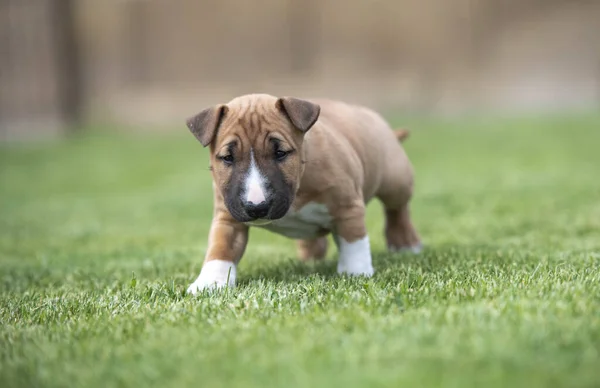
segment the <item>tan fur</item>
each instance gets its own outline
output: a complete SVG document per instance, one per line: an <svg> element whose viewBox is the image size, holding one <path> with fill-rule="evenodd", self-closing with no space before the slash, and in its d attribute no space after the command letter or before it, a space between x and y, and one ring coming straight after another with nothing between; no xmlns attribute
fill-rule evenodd
<svg viewBox="0 0 600 388"><path fill-rule="evenodd" d="M225 151L226 145L232 141L239 141L241 148L245 151L251 148L262 150L268 147L264 140L264 133L270 133L282 141L284 147L295 147L298 151L298 156L302 156L302 133L293 129L287 119L273 109L275 100L271 100L271 109L262 109L263 105L258 100L238 98L227 104L228 114L220 125L218 136L215 142L211 143L211 167L213 179L219 189L228 178L231 170L216 162L216 157ZM303 161L298 157L285 164L283 173L290 181L299 181L302 170L300 165ZM248 153L241 153L243 159L239 162L249 164ZM256 155L257 159L268 157L266 153L260 153Z"/></svg>
<svg viewBox="0 0 600 388"><path fill-rule="evenodd" d="M248 226L238 222L231 216L223 202L222 187L231 171L218 162L217 156L224 151L225 145L234 140L244 149L264 150L267 146L263 141L266 131L277 137L285 144L297 150L297 155L282 168L288 180L295 182L296 193L292 208L296 210L310 202L325 204L333 218L336 235L349 242L364 238L367 234L365 222L365 206L372 198L379 197L385 208L386 221L385 234L390 249L409 247L419 243L419 238L410 220L409 202L413 192L413 167L399 142L407 138L408 130L393 131L380 115L367 108L330 100L309 100L320 106L320 114L314 126L305 134L297 130L283 114L274 108L277 98L266 95L250 95L237 98L226 104L226 113L210 146L212 173L214 181L214 214L205 261L216 259L238 262L243 255L248 239ZM325 230L322 237L298 242L299 256L304 259L324 257L327 249ZM259 153L258 157L266 157L267 153ZM250 163L246 158L238 163Z"/></svg>
<svg viewBox="0 0 600 388"><path fill-rule="evenodd" d="M397 140L402 142L407 139L410 134L410 133L408 130L404 129L396 129L394 132L396 136Z"/></svg>
<svg viewBox="0 0 600 388"><path fill-rule="evenodd" d="M297 244L298 256L301 260L306 261L313 259L319 260L323 259L326 255L328 246L328 241L326 237L320 237L315 239L305 240L298 240Z"/></svg>

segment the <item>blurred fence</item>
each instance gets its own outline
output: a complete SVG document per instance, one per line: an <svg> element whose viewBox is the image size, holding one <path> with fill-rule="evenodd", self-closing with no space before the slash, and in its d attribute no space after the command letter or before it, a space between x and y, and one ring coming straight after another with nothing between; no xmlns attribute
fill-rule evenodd
<svg viewBox="0 0 600 388"><path fill-rule="evenodd" d="M62 130L69 123L77 119L80 112L79 79L78 74L79 68L75 34L73 9L69 1L61 0L0 0L0 135L4 137L16 135L37 136L52 134Z"/></svg>
<svg viewBox="0 0 600 388"><path fill-rule="evenodd" d="M441 112L488 108L506 109L591 106L600 102L600 0L215 0L0 0L0 127L21 131L37 129L47 130L79 118L142 124L179 121L199 109L242 93L257 92L305 96L330 96L363 103L382 109Z"/></svg>

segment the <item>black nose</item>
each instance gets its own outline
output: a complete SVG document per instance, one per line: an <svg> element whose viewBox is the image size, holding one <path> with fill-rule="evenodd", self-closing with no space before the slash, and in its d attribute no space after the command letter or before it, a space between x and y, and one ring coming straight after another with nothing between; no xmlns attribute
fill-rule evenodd
<svg viewBox="0 0 600 388"><path fill-rule="evenodd" d="M267 216L271 207L271 201L265 201L259 204L247 203L245 205L245 210L248 216L254 219L258 219L263 218Z"/></svg>

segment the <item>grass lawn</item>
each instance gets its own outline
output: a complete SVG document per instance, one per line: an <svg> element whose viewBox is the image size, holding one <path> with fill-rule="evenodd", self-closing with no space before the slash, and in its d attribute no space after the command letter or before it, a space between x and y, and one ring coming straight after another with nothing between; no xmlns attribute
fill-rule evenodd
<svg viewBox="0 0 600 388"><path fill-rule="evenodd" d="M339 278L335 273L335 249L330 249L328 260L316 266L297 263L293 241L258 230L251 230L250 244L238 272L239 287L222 294L185 297L184 291L200 272L212 210L207 154L182 125L176 133L119 133L99 128L58 143L0 147L0 386L155 387L431 387L598 387L600 380L600 115L519 118L515 119L393 120L414 130L405 145L417 172L417 189L412 208L414 221L427 247L423 255L389 254L384 251L381 206L373 201L368 214L376 275L368 280Z"/></svg>

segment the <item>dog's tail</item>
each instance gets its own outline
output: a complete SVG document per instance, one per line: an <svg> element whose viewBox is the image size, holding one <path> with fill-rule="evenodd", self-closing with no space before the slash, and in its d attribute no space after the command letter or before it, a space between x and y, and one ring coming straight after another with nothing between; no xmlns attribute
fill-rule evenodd
<svg viewBox="0 0 600 388"><path fill-rule="evenodd" d="M402 128L403 129L398 129L394 130L394 133L398 141L402 142L407 138L409 137L410 131Z"/></svg>

